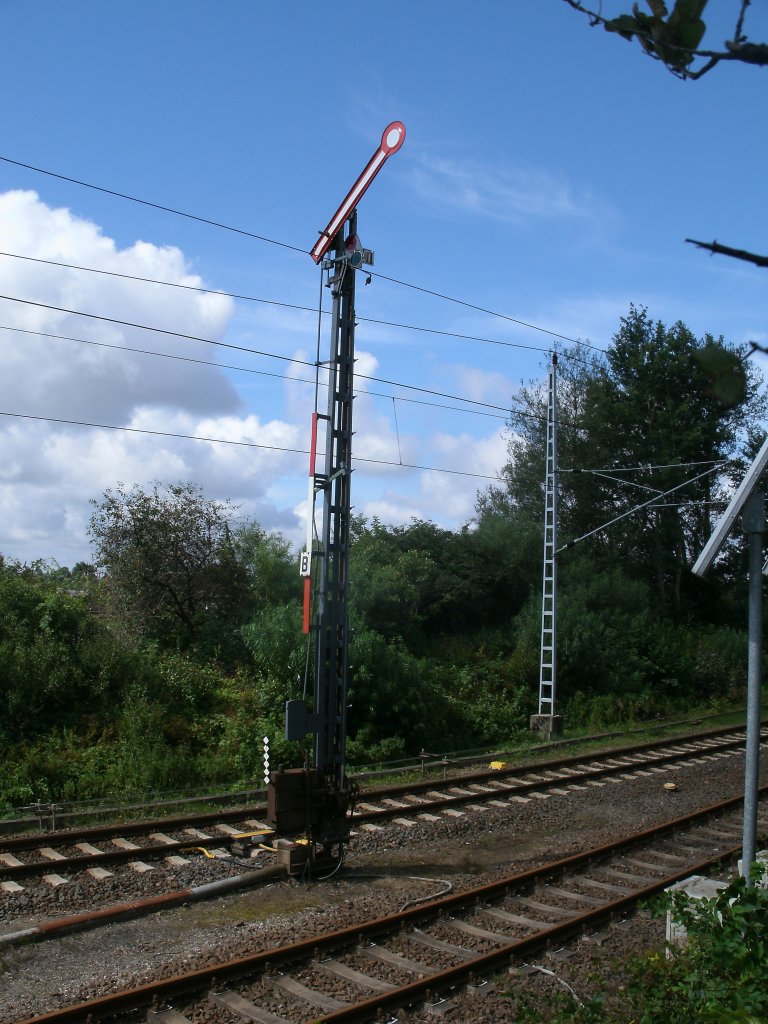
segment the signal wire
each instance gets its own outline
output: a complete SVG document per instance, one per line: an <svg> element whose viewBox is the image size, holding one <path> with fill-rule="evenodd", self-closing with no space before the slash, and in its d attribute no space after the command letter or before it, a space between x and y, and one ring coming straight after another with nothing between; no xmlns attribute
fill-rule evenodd
<svg viewBox="0 0 768 1024"><path fill-rule="evenodd" d="M265 444L261 443L192 435L176 432L161 431L62 418L12 412L0 410L0 416L12 418L126 432L136 434L182 439L234 446L305 455L309 454L308 450ZM357 456L353 456L353 462L357 462L454 475L489 480L499 480L498 475L482 474L473 472L377 459Z"/></svg>
<svg viewBox="0 0 768 1024"><path fill-rule="evenodd" d="M315 368L318 364L310 361L243 346L167 329L61 307L50 304L0 294L1 299L87 318L194 341L214 346L252 354L309 367ZM357 374L360 378L433 395L433 396L453 399L506 413L510 411L507 407L497 405L394 381L386 378L363 374ZM517 415L527 415L521 412Z"/></svg>
<svg viewBox="0 0 768 1024"><path fill-rule="evenodd" d="M587 348L604 354L604 350L582 341L512 317L446 294L442 293L379 273L365 269L365 273L413 290L490 315L545 334L560 340Z"/></svg>
<svg viewBox="0 0 768 1024"><path fill-rule="evenodd" d="M0 257L13 258L68 269L168 287L205 294L217 295L234 299L276 306L282 308L314 313L316 309L298 304L290 303L200 286L190 285L74 264L0 251ZM543 347L454 332L356 315L357 321L400 329L432 334L470 341L550 354L551 349ZM321 310L321 315L330 315L328 311Z"/></svg>
<svg viewBox="0 0 768 1024"><path fill-rule="evenodd" d="M224 230L265 242L304 254L309 252L302 248L256 233L217 221L123 193L74 178L70 177L0 155L0 160L7 163L51 177L119 198Z"/></svg>
<svg viewBox="0 0 768 1024"><path fill-rule="evenodd" d="M1 155L0 161L109 195L172 214L304 254L308 254L309 250L256 233L140 198L67 176ZM365 273L385 279L402 287L408 288L506 320L572 344L581 345L600 353L604 350L572 338L529 323L436 291L381 274L366 270Z"/></svg>
<svg viewBox="0 0 768 1024"><path fill-rule="evenodd" d="M27 329L0 324L0 330L60 340L66 340L81 344L161 358L250 374L264 376L284 381L314 385L316 381L262 370L174 354L153 351L131 346L121 345ZM396 396L363 388L356 388L355 394L363 394L388 399L396 397L398 401L467 414L503 420L508 418L504 415L440 403L436 403L400 395ZM466 401L460 396L446 396L458 401ZM361 378L366 375L358 374ZM399 387L404 385L394 384Z"/></svg>

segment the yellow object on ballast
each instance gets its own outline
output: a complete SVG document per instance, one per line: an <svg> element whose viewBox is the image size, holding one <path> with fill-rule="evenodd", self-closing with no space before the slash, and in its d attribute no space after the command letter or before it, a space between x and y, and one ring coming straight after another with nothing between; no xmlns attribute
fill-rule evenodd
<svg viewBox="0 0 768 1024"><path fill-rule="evenodd" d="M184 853L199 852L203 854L206 858L211 859L215 859L215 855L209 852L206 848L200 847L186 847L182 848L180 852Z"/></svg>
<svg viewBox="0 0 768 1024"><path fill-rule="evenodd" d="M493 770L502 770L507 767L507 763L502 761L492 761L490 764L490 768Z"/></svg>
<svg viewBox="0 0 768 1024"><path fill-rule="evenodd" d="M677 787L675 783L665 783L664 785L664 789L668 791L673 791L677 790Z"/></svg>

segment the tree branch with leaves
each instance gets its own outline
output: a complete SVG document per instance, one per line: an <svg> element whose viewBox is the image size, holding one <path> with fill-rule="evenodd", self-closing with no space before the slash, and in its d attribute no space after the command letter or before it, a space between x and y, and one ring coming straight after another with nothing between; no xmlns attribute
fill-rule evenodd
<svg viewBox="0 0 768 1024"><path fill-rule="evenodd" d="M589 8L579 0L563 0L569 6L588 17L591 27L599 26L629 41L636 39L648 55L664 64L673 74L682 79L699 79L722 61L734 61L759 66L768 66L768 43L751 43L744 31L745 18L752 0L740 0L733 37L724 42L725 50L719 51L698 48L707 30L703 17L708 0L676 0L671 12L664 0L646 0L651 13L641 11L637 3L633 4L632 13L610 18ZM686 241L713 254L719 254L751 263L760 267L768 267L768 257L745 250L719 244L686 239ZM703 64L694 66L697 59L704 60Z"/></svg>
<svg viewBox="0 0 768 1024"><path fill-rule="evenodd" d="M650 13L642 11L637 4L633 4L632 13L610 18L589 8L579 0L564 0L569 6L587 16L592 27L602 26L605 30L619 35L628 41L637 40L648 55L664 64L672 73L681 78L699 79L723 61L734 61L760 66L768 66L768 44L750 42L744 31L745 16L752 0L740 0L733 37L724 41L722 50L699 48L707 29L703 16L708 0L676 0L671 11L663 0L646 0ZM703 62L695 66L697 60Z"/></svg>

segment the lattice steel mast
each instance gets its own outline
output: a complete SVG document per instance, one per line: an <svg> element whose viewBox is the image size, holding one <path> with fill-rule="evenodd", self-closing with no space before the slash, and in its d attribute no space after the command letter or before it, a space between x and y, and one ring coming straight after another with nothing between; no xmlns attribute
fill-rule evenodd
<svg viewBox="0 0 768 1024"><path fill-rule="evenodd" d="M538 713L531 722L537 730L550 734L554 731L558 731L555 713L557 680L557 564L556 560L558 527L557 512L557 356L553 355L548 374L548 391L546 433L546 463L544 487L544 549L543 572Z"/></svg>

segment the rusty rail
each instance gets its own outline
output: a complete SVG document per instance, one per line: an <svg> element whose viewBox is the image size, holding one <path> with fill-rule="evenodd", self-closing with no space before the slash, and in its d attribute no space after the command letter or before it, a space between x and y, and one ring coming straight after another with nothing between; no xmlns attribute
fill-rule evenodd
<svg viewBox="0 0 768 1024"><path fill-rule="evenodd" d="M459 894L453 894L407 910L323 935L181 974L174 978L160 980L19 1021L15 1024L67 1024L124 1013L227 982L315 956L321 952L358 943L362 939L372 939L418 922L471 907L479 901L493 901L513 890L519 891L577 870L740 807L743 799L738 796L619 840ZM429 990L450 988L465 983L470 977L493 969L546 943L560 940L604 920L608 916L627 912L643 900L693 873L699 873L739 851L737 847L697 862L693 862L648 886L569 919L449 969L312 1020L333 1023L371 1019L380 1010L401 1006L425 998ZM760 789L760 796L768 795L768 785Z"/></svg>

